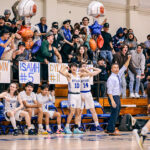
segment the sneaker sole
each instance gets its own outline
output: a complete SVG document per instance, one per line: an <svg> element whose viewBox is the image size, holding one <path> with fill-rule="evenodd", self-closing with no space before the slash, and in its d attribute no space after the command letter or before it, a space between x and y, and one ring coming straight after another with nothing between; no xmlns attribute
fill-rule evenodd
<svg viewBox="0 0 150 150"><path fill-rule="evenodd" d="M142 142L141 144L140 138L137 132L138 132L138 130L134 130L133 133L136 139L136 141L140 149L140 150L144 150L143 147Z"/></svg>

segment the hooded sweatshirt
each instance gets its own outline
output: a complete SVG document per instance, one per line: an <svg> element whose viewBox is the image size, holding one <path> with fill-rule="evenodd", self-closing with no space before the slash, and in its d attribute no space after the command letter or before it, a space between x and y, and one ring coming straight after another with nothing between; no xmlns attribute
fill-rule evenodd
<svg viewBox="0 0 150 150"><path fill-rule="evenodd" d="M143 52L139 53L137 53L137 50L132 50L131 52L132 58L132 62L133 66L137 69L141 69L142 74L144 74L145 66L145 55L144 57Z"/></svg>

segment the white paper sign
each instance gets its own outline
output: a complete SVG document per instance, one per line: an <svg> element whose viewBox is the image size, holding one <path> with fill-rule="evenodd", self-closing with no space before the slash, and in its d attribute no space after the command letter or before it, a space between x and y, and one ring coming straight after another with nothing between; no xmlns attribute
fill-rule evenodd
<svg viewBox="0 0 150 150"><path fill-rule="evenodd" d="M0 60L0 83L10 83L10 61L4 61Z"/></svg>
<svg viewBox="0 0 150 150"><path fill-rule="evenodd" d="M24 83L31 82L35 84L39 84L40 82L40 63L36 62L21 62L20 60L19 65L19 83Z"/></svg>

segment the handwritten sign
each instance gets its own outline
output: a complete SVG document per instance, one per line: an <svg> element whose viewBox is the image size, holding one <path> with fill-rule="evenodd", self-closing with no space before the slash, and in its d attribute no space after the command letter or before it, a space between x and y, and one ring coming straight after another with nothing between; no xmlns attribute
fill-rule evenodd
<svg viewBox="0 0 150 150"><path fill-rule="evenodd" d="M67 77L65 77L59 73L59 71L62 65L68 66L68 64L63 64L53 63L49 63L48 66L48 75L49 83L52 84L68 84L68 82L66 78Z"/></svg>
<svg viewBox="0 0 150 150"><path fill-rule="evenodd" d="M19 83L24 83L31 82L35 84L39 84L40 82L40 63L36 62L21 62L20 60L19 65Z"/></svg>
<svg viewBox="0 0 150 150"><path fill-rule="evenodd" d="M2 61L1 59L0 64L0 83L10 83L10 61Z"/></svg>

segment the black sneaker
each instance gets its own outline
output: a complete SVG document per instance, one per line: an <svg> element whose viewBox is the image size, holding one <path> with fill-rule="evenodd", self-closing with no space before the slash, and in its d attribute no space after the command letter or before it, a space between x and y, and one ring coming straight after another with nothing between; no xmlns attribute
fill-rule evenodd
<svg viewBox="0 0 150 150"><path fill-rule="evenodd" d="M28 135L35 135L35 131L33 129L29 129L28 131Z"/></svg>
<svg viewBox="0 0 150 150"><path fill-rule="evenodd" d="M14 129L13 135L16 136L18 136L19 132L18 134L18 129Z"/></svg>
<svg viewBox="0 0 150 150"><path fill-rule="evenodd" d="M143 150L143 144L147 136L143 135L142 135L140 130L134 129L133 132L136 138L136 141L141 150Z"/></svg>

